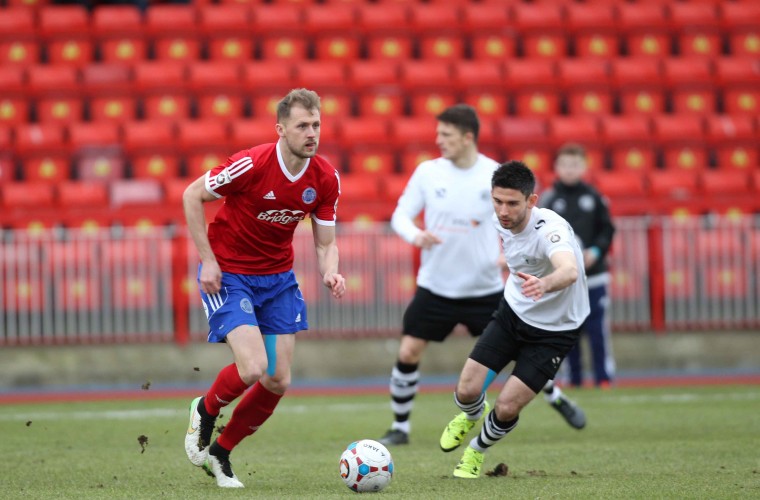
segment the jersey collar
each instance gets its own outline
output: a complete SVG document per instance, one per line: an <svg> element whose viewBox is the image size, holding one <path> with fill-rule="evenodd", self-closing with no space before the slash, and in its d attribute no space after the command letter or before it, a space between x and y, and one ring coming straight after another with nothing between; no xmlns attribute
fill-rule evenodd
<svg viewBox="0 0 760 500"><path fill-rule="evenodd" d="M279 140L276 144L276 149L278 162L281 169L286 178L293 182L297 181L299 179L304 175L310 164L310 158L307 158L304 167L298 174L294 176L288 171L281 153Z"/></svg>

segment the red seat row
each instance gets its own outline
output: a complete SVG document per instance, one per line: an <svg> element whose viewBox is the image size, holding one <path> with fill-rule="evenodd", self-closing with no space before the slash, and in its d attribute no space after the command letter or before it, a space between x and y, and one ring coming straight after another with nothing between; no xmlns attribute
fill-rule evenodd
<svg viewBox="0 0 760 500"><path fill-rule="evenodd" d="M192 64L145 62L133 66L96 64L78 70L72 67L41 65L26 68L0 67L0 125L32 121L65 123L86 120L122 122L139 118L179 121L194 117L229 119L274 116L274 106L284 91L297 85L317 89L324 99L323 115L344 117L353 115L394 117L406 115L433 116L458 100L474 104L482 116L551 116L561 114L605 115L614 113L659 114L667 111L677 114L760 114L760 59L720 58L713 61L693 58L660 60L620 59L609 63L596 60L531 61L517 60L498 64L470 61L444 62L410 62L368 61L346 64L339 62L314 62L291 64L261 62L238 64L206 62Z"/></svg>
<svg viewBox="0 0 760 500"><path fill-rule="evenodd" d="M731 55L758 56L757 40L760 11L756 2L685 3L673 2L639 4L521 3L510 5L495 3L391 3L323 4L207 5L197 8L192 5L153 5L143 16L136 7L103 5L95 8L91 17L81 5L50 5L35 11L22 8L5 8L0 19L0 62L30 64L41 60L43 53L51 63L86 64L97 59L108 61L136 61L151 57L159 59L200 59L245 60L254 58L303 60L307 58L353 60L360 57L402 59L414 57L456 59L465 57L495 59L517 56L558 59L570 55L610 58L622 55L666 57L671 54L690 56L719 56L726 46Z"/></svg>

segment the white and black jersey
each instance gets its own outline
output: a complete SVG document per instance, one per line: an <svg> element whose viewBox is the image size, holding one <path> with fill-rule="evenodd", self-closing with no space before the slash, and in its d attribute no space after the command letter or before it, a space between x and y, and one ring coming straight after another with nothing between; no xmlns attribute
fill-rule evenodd
<svg viewBox="0 0 760 500"><path fill-rule="evenodd" d="M586 278L583 272L583 255L570 224L552 210L535 207L531 211L530 220L525 229L517 235L501 227L497 217L493 215L493 222L502 239L503 247L510 273L505 286L504 295L508 304L521 320L530 325L544 330L555 331L572 330L580 327L589 313L589 299ZM561 290L548 293L537 301L522 294L521 287L524 280L516 275L518 271L541 278L555 271L550 259L556 251L569 251L574 254L579 272L578 279L571 285Z"/></svg>
<svg viewBox="0 0 760 500"><path fill-rule="evenodd" d="M503 284L501 271L498 265L499 250L498 235L490 221L493 214L493 205L491 199L491 177L499 163L479 153L476 163L470 168L459 168L447 159L439 158L421 163L415 170L399 200L391 220L392 229L411 244L420 230L413 221L424 210L424 227L441 239L442 243L422 251L420 268L417 277L417 284L440 296L452 299L483 296L501 291Z"/></svg>

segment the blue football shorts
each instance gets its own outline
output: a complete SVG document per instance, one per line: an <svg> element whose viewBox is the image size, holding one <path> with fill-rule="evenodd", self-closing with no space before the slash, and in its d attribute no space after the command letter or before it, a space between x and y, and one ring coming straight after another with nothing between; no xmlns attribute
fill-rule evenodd
<svg viewBox="0 0 760 500"><path fill-rule="evenodd" d="M308 329L306 305L293 271L269 275L245 275L222 272L222 289L217 293L209 295L200 290L200 275L201 267L199 264L198 277L199 289L205 313L209 323L208 342L224 342L227 334L235 328L242 325L251 325L258 326L262 334L267 335L289 334Z"/></svg>

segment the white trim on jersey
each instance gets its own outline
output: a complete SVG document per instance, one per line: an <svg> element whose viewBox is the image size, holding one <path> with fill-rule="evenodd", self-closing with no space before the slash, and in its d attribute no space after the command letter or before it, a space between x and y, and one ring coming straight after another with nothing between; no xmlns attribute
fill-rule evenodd
<svg viewBox="0 0 760 500"><path fill-rule="evenodd" d="M313 221L320 225L329 226L334 226L336 225L335 220L329 221L324 220L317 218L312 212L311 217Z"/></svg>
<svg viewBox="0 0 760 500"><path fill-rule="evenodd" d="M212 177L210 170L205 175L205 187L208 192L218 198L223 198L215 190L223 185L230 183L233 180L254 167L250 156L246 156L226 167L216 175Z"/></svg>
<svg viewBox="0 0 760 500"><path fill-rule="evenodd" d="M292 182L294 182L301 178L304 175L310 164L310 158L307 158L304 166L298 174L294 176L288 171L281 153L279 140L276 144L276 149L278 162L281 169L284 175Z"/></svg>

